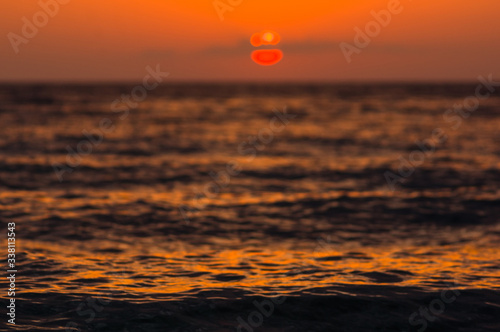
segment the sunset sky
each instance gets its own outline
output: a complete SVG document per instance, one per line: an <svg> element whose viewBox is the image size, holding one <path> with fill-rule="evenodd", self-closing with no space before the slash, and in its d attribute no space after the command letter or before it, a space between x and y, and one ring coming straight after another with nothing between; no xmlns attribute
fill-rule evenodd
<svg viewBox="0 0 500 332"><path fill-rule="evenodd" d="M348 64L339 46L342 42L354 44L355 26L364 30L367 23L373 20L371 11L387 10L390 0L320 0L296 1L242 0L220 0L232 8L223 14L224 20L220 19L212 0L130 0L124 1L70 0L68 4L60 5L58 12L39 28L37 34L18 46L19 54L15 53L8 36L12 32L22 37L23 16L32 22L35 14L42 10L38 0L3 1L0 28L3 36L0 45L1 68L0 81L105 81L136 80L145 76L145 66L160 64L162 70L170 72L172 81L221 81L301 81L428 80L435 81L474 80L477 76L491 73L500 77L500 0L461 1L451 0L401 0L401 13L392 16L391 22L372 38L370 44L352 57L352 62ZM265 29L276 30L281 36L281 42L275 46L284 52L284 60L273 66L259 66L251 60L250 55L255 48L249 42L250 35ZM52 0L40 0L44 3Z"/></svg>

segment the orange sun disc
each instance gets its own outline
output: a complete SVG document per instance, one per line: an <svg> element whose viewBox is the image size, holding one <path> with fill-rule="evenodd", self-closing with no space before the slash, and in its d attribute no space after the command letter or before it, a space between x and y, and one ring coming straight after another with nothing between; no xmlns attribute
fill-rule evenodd
<svg viewBox="0 0 500 332"><path fill-rule="evenodd" d="M257 47L263 45L275 45L279 43L281 38L279 34L276 32L269 30L265 30L260 32L252 34L250 41L253 46Z"/></svg>
<svg viewBox="0 0 500 332"><path fill-rule="evenodd" d="M253 61L257 63L258 64L266 66L273 65L279 62L283 57L283 53L281 50L277 49L273 49L269 50L257 50L252 52L251 56Z"/></svg>

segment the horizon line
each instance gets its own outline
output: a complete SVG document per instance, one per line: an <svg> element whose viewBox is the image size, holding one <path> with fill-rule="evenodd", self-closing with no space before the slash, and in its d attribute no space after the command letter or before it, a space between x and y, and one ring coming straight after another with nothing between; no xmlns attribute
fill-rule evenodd
<svg viewBox="0 0 500 332"><path fill-rule="evenodd" d="M415 79L411 80L403 79L369 79L361 80L357 79L335 80L271 80L267 81L261 80L207 80L201 79L191 80L188 79L184 80L166 80L159 85L170 85L195 84L206 85L211 84L215 85L238 84L242 85L245 84L249 85L253 84L260 85L270 84L275 85L317 85L324 84L328 85L351 84L419 84L472 84L477 83L477 80L465 79ZM143 80L137 79L128 79L124 80L4 80L0 80L0 86L11 85L62 85L60 84L69 85L130 85L141 84Z"/></svg>

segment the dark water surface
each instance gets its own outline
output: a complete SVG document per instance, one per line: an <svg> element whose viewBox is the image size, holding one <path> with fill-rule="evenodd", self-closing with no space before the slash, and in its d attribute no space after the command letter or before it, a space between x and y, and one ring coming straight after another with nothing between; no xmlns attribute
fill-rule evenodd
<svg viewBox="0 0 500 332"><path fill-rule="evenodd" d="M135 86L0 86L0 220L5 231L9 222L16 222L18 276L17 325L9 330L28 331L500 331L500 221L500 93L481 101L479 108L466 118L444 112L474 93L476 84L464 85L166 85L153 90L134 109L113 101L131 93ZM416 142L432 138L437 127L446 140L427 142L427 154L418 153ZM384 176L390 171L403 180L392 191ZM272 119L285 110L294 117ZM419 165L406 164L417 157L425 157ZM93 133L90 144L82 131ZM411 168L398 170L402 163Z"/></svg>

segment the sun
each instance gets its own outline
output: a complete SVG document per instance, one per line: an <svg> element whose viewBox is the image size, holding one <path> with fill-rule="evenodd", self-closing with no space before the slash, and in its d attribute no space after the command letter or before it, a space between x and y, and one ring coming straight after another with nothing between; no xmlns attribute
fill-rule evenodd
<svg viewBox="0 0 500 332"><path fill-rule="evenodd" d="M264 41L269 42L271 42L273 40L274 36L271 32L267 32L263 34L263 37Z"/></svg>
<svg viewBox="0 0 500 332"><path fill-rule="evenodd" d="M273 65L281 61L283 54L281 50L277 49L265 49L261 50L256 50L252 52L251 57L253 61L260 65L267 66ZM280 41L280 35L273 31L265 30L258 33L253 34L250 39L251 44L255 47L258 47L262 45L277 45Z"/></svg>
<svg viewBox="0 0 500 332"><path fill-rule="evenodd" d="M253 46L257 47L263 45L275 45L279 43L281 38L280 39L280 35L276 32L268 30L265 30L260 32L252 34L250 41Z"/></svg>

